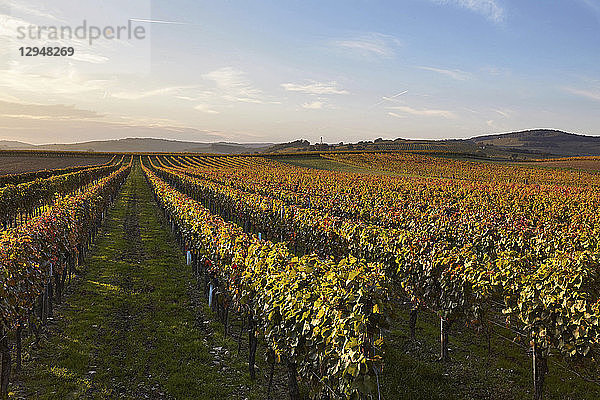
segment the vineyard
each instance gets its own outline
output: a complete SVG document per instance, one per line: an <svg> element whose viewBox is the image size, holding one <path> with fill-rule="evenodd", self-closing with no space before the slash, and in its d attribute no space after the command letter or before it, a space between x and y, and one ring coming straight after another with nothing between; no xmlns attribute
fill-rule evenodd
<svg viewBox="0 0 600 400"><path fill-rule="evenodd" d="M410 372L400 369L410 352L412 364L419 367L428 353L427 325L437 339L436 364L446 377L467 363L486 377L485 368L496 368L509 358L512 368L519 368L521 387L508 389L500 398L600 398L600 371L597 364L600 347L600 180L594 159L564 159L548 162L517 164L474 161L412 153L339 153L320 156L330 165L340 165L340 171L304 168L274 158L247 156L191 156L177 155L117 156L105 163L0 177L0 213L2 224L0 259L2 394L8 397L12 370L21 371L24 334L35 347L56 304L65 303L65 286L75 275L96 273L83 270L86 260L98 253L105 262L116 263L99 233L111 208L124 208L123 194L147 193L148 216L159 229L168 229L184 257L189 276L225 338L237 353L252 384L262 387L248 397L334 399L447 398L442 394L428 396L425 387L419 394L409 393ZM122 223L130 239L130 268L147 263L141 254L146 236L126 216ZM462 360L457 345L467 342L480 344L481 362ZM187 392L172 382L165 385L173 398L190 398L197 377L188 376ZM464 386L455 398L497 398L493 386L477 393ZM157 297L145 306L153 309L164 299ZM106 399L118 394L103 387ZM248 385L230 376L231 385ZM173 254L164 264L178 265ZM131 274L143 281L144 275L131 270ZM172 361L185 356L175 350ZM110 216L112 230L120 223ZM102 296L87 305L96 308ZM178 316L175 304L170 313Z"/></svg>
<svg viewBox="0 0 600 400"><path fill-rule="evenodd" d="M22 175L45 171L50 172L62 169L75 168L103 164L112 159L113 155L107 155L73 154L64 154L53 152L44 153L40 152L14 151L8 151L2 150L0 153L0 176L9 175Z"/></svg>

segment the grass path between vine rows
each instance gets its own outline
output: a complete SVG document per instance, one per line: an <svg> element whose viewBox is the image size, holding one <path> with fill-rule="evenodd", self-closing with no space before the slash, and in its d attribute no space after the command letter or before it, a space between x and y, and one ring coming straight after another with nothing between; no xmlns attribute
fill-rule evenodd
<svg viewBox="0 0 600 400"><path fill-rule="evenodd" d="M105 221L104 226L80 276L69 288L63 304L57 307L54 320L38 345L26 344L27 352L24 357L24 366L11 388L11 398L66 399L101 399L112 398L155 399L243 399L265 398L261 388L251 384L242 358L234 357L229 349L234 346L220 334L215 323L209 321L207 308L198 303L189 266L185 265L184 258L167 228L138 165L132 172Z"/></svg>

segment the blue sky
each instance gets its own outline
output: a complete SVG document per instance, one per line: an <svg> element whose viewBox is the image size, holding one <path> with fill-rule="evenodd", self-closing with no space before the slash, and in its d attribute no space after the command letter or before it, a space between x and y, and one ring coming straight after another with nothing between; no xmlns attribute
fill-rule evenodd
<svg viewBox="0 0 600 400"><path fill-rule="evenodd" d="M0 0L0 125L0 139L22 140L34 143L65 142L138 136L200 141L279 142L303 138L313 141L344 142L378 138L452 138L532 128L551 128L600 136L600 0L535 1L531 0L278 1L105 1L101 3L83 0L75 8L70 0L34 1ZM24 25L78 25L83 20L100 26L124 24L131 19L148 31L146 39L135 41L99 40L92 45L82 40L17 40L16 27ZM75 58L45 59L20 57L17 50L21 45L74 45Z"/></svg>

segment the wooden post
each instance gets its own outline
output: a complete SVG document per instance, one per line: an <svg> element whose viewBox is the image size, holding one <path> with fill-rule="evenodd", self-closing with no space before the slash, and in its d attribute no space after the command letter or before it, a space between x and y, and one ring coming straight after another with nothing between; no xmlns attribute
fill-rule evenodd
<svg viewBox="0 0 600 400"><path fill-rule="evenodd" d="M46 325L48 314L48 289L47 285L44 285L44 290L42 296L42 305L41 309L42 311L41 315L42 319L42 325Z"/></svg>
<svg viewBox="0 0 600 400"><path fill-rule="evenodd" d="M22 363L22 325L20 322L19 324L16 331L16 371L19 372L21 371Z"/></svg>
<svg viewBox="0 0 600 400"><path fill-rule="evenodd" d="M249 366L250 376L252 380L256 380L255 361L256 349L257 345L256 340L254 323L251 311L248 316L248 325L249 347Z"/></svg>
<svg viewBox="0 0 600 400"><path fill-rule="evenodd" d="M61 275L60 273L55 275L55 280L56 296L56 300L57 304L61 303L62 299L62 294L61 279Z"/></svg>
<svg viewBox="0 0 600 400"><path fill-rule="evenodd" d="M213 302L214 289L212 281L209 285L208 302L209 308L214 311L213 304L214 300Z"/></svg>
<svg viewBox="0 0 600 400"><path fill-rule="evenodd" d="M227 306L224 306L224 337L227 338L229 327L229 305L225 305Z"/></svg>
<svg viewBox="0 0 600 400"><path fill-rule="evenodd" d="M416 325L418 314L418 307L414 304L413 307L410 312L409 321L409 325L410 337L411 341L415 341L415 337Z"/></svg>
<svg viewBox="0 0 600 400"><path fill-rule="evenodd" d="M546 358L534 339L532 342L532 359L534 391L534 400L542 400L544 387L545 375L547 371L547 362Z"/></svg>
<svg viewBox="0 0 600 400"><path fill-rule="evenodd" d="M449 325L447 320L442 317L440 319L440 356L439 361L449 361L448 348L448 331Z"/></svg>
<svg viewBox="0 0 600 400"><path fill-rule="evenodd" d="M487 344L488 356L489 358L492 354L492 341L493 327L490 321L488 321L486 325L487 325L486 333L487 335Z"/></svg>
<svg viewBox="0 0 600 400"><path fill-rule="evenodd" d="M241 319L241 323L240 330L238 336L238 348L237 352L238 356L239 356L241 349L242 335L245 325L245 318L242 317Z"/></svg>
<svg viewBox="0 0 600 400"><path fill-rule="evenodd" d="M0 329L0 355L1 359L0 366L0 396L3 400L8 398L8 388L10 379L11 365L11 357L10 350L8 342L8 333L4 329Z"/></svg>
<svg viewBox="0 0 600 400"><path fill-rule="evenodd" d="M288 381L288 388L290 400L300 400L300 394L298 386L297 377L297 370L295 362L288 358L286 358Z"/></svg>
<svg viewBox="0 0 600 400"><path fill-rule="evenodd" d="M62 294L64 290L66 279L68 268L68 263L65 269L62 273L60 286L61 300L62 298Z"/></svg>
<svg viewBox="0 0 600 400"><path fill-rule="evenodd" d="M47 285L48 289L48 315L49 317L53 317L53 302L54 292L52 282L52 274L50 277Z"/></svg>
<svg viewBox="0 0 600 400"><path fill-rule="evenodd" d="M273 350L269 349L268 353L270 364L269 379L268 384L267 399L272 399L271 395L274 372L275 362L275 354Z"/></svg>

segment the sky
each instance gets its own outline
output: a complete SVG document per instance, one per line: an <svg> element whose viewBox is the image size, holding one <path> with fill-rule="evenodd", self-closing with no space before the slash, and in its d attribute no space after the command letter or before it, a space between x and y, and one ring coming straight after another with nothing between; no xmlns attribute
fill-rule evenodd
<svg viewBox="0 0 600 400"><path fill-rule="evenodd" d="M133 137L152 137L203 142L284 142L300 139L332 143L389 138L429 139L464 138L486 134L538 128L549 128L600 136L600 0L355 0L271 0L167 1L134 0L74 1L0 0L0 140L16 140L31 143L65 143ZM45 57L22 57L20 47L73 47L73 56ZM60 28L83 26L86 36L56 36ZM92 26L109 35L90 40ZM122 27L123 37L114 38L116 28ZM138 27L138 37L125 36Z"/></svg>

